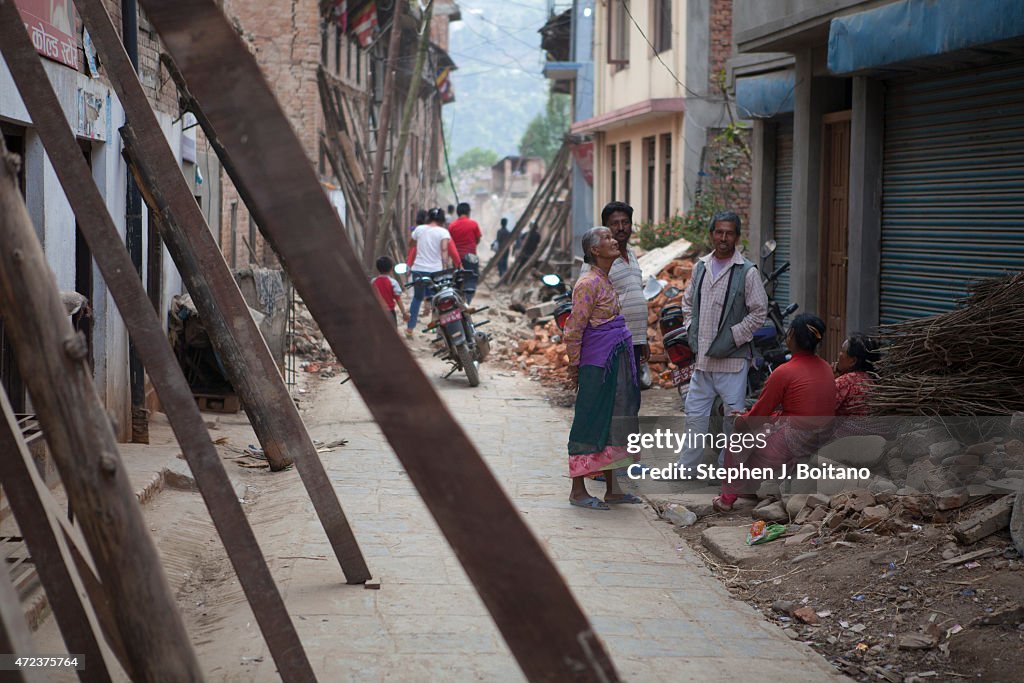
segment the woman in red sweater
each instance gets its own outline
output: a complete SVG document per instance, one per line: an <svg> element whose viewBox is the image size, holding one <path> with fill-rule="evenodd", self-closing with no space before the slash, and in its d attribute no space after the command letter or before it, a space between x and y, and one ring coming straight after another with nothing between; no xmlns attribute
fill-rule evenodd
<svg viewBox="0 0 1024 683"><path fill-rule="evenodd" d="M787 333L786 344L793 357L769 376L758 400L748 412L736 420L736 431L754 431L766 421L750 419L771 417L771 431L764 448L753 448L745 464L747 468L776 468L817 451L822 433L831 425L836 403L836 389L831 366L815 353L824 336L825 326L821 319L811 314L801 314L794 318ZM735 480L723 483L722 494L714 499L715 510L730 511L738 496L751 494L759 483L751 480ZM730 451L726 451L726 467L738 467L740 459Z"/></svg>

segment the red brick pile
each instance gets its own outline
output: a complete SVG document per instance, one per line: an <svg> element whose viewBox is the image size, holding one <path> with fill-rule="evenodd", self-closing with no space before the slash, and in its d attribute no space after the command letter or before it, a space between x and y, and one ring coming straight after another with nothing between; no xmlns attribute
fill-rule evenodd
<svg viewBox="0 0 1024 683"><path fill-rule="evenodd" d="M541 380L560 382L567 380L568 355L555 322L551 320L544 324L534 325L534 338L519 341L515 348L513 358L521 368L539 376ZM661 294L648 303L648 339L651 346L650 368L656 385L666 388L672 388L671 371L658 328L658 319L661 309L671 302ZM688 281L692 266L689 260L675 259L659 273L658 279L668 281L666 287L674 286L682 290ZM677 296L672 302L677 304L681 298ZM530 369L536 367L536 372Z"/></svg>

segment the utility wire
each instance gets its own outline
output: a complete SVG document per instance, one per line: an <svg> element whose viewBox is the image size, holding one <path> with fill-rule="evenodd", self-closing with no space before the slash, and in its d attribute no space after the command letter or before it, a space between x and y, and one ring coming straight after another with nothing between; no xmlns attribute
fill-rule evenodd
<svg viewBox="0 0 1024 683"><path fill-rule="evenodd" d="M711 101L718 99L698 94L681 81L675 73L664 61L659 53L631 13L629 7L628 0L621 0L622 7L634 26L654 53L655 56L679 87L696 99L701 99Z"/></svg>

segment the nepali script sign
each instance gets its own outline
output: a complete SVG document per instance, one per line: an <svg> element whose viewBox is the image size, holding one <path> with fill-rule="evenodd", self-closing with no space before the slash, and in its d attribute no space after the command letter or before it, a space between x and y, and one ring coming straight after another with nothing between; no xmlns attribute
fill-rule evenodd
<svg viewBox="0 0 1024 683"><path fill-rule="evenodd" d="M45 57L66 65L74 69L78 69L78 53L75 35L75 16L73 0L15 0L15 4L18 8L37 52Z"/></svg>

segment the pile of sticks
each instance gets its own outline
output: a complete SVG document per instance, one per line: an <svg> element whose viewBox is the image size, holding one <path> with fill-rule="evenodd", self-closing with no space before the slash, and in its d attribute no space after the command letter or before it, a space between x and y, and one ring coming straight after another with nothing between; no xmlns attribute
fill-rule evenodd
<svg viewBox="0 0 1024 683"><path fill-rule="evenodd" d="M888 415L1007 415L1024 410L1024 289L1024 272L1014 275L981 281L968 287L969 295L957 310L944 314L882 327L880 335L887 352L876 366L877 377L868 396L872 413Z"/></svg>

